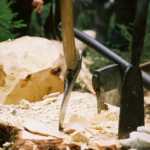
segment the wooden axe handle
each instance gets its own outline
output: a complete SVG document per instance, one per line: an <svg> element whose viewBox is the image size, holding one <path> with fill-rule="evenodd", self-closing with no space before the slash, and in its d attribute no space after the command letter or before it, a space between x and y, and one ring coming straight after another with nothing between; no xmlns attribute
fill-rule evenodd
<svg viewBox="0 0 150 150"><path fill-rule="evenodd" d="M78 63L79 58L79 54L75 47L74 35L73 26L73 7L72 0L60 0L61 9L61 13L62 29L62 35L63 41L64 53L67 66L68 69L75 70L76 67Z"/></svg>

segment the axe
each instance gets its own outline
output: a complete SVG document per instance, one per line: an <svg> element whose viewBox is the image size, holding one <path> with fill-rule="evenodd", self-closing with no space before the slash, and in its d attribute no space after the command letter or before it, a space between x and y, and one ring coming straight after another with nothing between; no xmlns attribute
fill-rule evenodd
<svg viewBox="0 0 150 150"><path fill-rule="evenodd" d="M93 77L92 78L92 82L93 88L95 92L97 97L97 102L98 112L99 114L101 110L107 110L107 105L104 103L106 103L120 107L121 94L122 82L123 84L124 70L118 65L120 64L112 64L98 69L94 71ZM147 64L142 64L141 63L140 68L143 69L147 70L149 66L148 62Z"/></svg>
<svg viewBox="0 0 150 150"><path fill-rule="evenodd" d="M122 80L124 72L124 70L131 64L125 60L121 57L94 39L82 32L77 29L74 29L75 37L90 47L94 50L108 59L115 63L116 64L111 65L95 70L94 73L92 80L93 87L95 91L97 96L98 111L100 114L100 110L107 109L106 105L104 104L105 102L116 106L120 106L120 92L122 84ZM149 90L150 90L150 75L143 71L142 72L143 86Z"/></svg>
<svg viewBox="0 0 150 150"><path fill-rule="evenodd" d="M120 107L120 93L122 85L122 81L123 73L124 71L120 69L118 64L111 64L113 65L109 65L96 70L95 70L92 78L92 82L93 88L96 94L97 100L97 106L98 112L99 114L101 110L106 110L108 109L106 103Z"/></svg>
<svg viewBox="0 0 150 150"><path fill-rule="evenodd" d="M82 53L75 48L74 34L73 27L73 9L72 0L60 0L61 12L62 30L62 35L64 51L65 60L67 65L67 68L65 82L65 86L63 99L60 110L59 123L59 130L63 130L63 125L67 107L68 103L74 84L79 73L81 67L82 57Z"/></svg>
<svg viewBox="0 0 150 150"><path fill-rule="evenodd" d="M138 126L144 126L144 102L143 83L141 73L139 66L142 53L144 44L144 40L146 28L148 12L149 0L137 0L136 14L135 19L133 34L131 50L131 65L127 67L125 71L121 93L120 113L119 120L119 129L118 133L119 139L121 139L128 138L131 131L136 131L136 130Z"/></svg>

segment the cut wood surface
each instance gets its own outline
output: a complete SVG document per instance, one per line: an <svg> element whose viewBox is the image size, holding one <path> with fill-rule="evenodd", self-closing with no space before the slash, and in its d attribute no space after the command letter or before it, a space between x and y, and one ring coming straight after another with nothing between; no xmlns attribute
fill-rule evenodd
<svg viewBox="0 0 150 150"><path fill-rule="evenodd" d="M11 41L0 42L0 73L1 77L0 82L0 103L5 104L19 104L19 101L24 98L32 102L40 100L44 95L55 92L63 92L63 81L60 75L64 74L64 70L65 64L64 59L62 59L61 50L61 43L57 42L57 43L43 38L33 37L29 37L27 36Z"/></svg>
<svg viewBox="0 0 150 150"><path fill-rule="evenodd" d="M40 101L44 95L49 94L55 92L63 92L64 82L63 83L66 66L63 51L63 46L61 42L56 41L38 37L33 37L25 36L12 41L6 41L0 43L0 77L1 75L0 82L0 103L5 104L19 104L20 99L25 99L31 102ZM92 76L88 69L87 69L85 65L85 60L83 66L80 73L78 82L82 81L82 82L87 89L93 93L92 84ZM80 44L78 47L82 47Z"/></svg>

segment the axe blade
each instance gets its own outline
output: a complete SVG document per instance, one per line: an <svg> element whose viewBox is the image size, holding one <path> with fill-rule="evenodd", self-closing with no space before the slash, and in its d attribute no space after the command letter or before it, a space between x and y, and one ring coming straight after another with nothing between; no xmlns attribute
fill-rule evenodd
<svg viewBox="0 0 150 150"><path fill-rule="evenodd" d="M71 73L73 73L70 77L66 77L65 81L65 85L64 94L60 110L59 125L59 130L61 131L63 130L63 126L65 117L68 104L71 93L71 91L72 91L76 80L80 71L82 63L82 52L80 49L79 53L79 57L80 55L79 59L76 69Z"/></svg>
<svg viewBox="0 0 150 150"><path fill-rule="evenodd" d="M122 73L120 69L118 64L112 64L96 70L95 69L94 74L92 78L92 82L93 88L96 93L97 99L97 106L98 112L99 114L101 110L106 110L107 108L108 107L104 104L106 103L117 106L120 106L120 93L122 82Z"/></svg>

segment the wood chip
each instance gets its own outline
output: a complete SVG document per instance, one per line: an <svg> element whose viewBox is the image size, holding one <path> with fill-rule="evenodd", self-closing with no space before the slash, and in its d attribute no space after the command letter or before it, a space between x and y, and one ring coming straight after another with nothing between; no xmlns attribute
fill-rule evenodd
<svg viewBox="0 0 150 150"><path fill-rule="evenodd" d="M51 136L56 138L60 138L60 137L59 133L55 133L57 132L53 130L55 129L49 125L50 126L46 126L45 124L38 122L34 120L29 119L25 119L24 124L23 122L23 127L29 131L33 133L34 133L47 136Z"/></svg>

